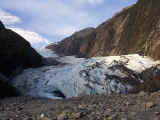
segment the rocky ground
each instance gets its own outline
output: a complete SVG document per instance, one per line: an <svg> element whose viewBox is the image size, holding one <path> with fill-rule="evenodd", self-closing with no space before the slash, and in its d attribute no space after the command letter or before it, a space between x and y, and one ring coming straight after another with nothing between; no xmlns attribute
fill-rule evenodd
<svg viewBox="0 0 160 120"><path fill-rule="evenodd" d="M137 94L121 95L113 94L115 95L104 95L90 96L86 96L74 98L63 100L37 99L38 98L25 97L13 98L5 99L0 101L0 120L159 120L160 118L160 90L159 92L149 93L141 92Z"/></svg>

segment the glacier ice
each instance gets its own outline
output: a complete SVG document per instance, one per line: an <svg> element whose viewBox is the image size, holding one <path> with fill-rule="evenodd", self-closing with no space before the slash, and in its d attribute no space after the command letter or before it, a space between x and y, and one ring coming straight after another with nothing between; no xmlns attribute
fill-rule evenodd
<svg viewBox="0 0 160 120"><path fill-rule="evenodd" d="M46 51L41 51L42 55L47 53L46 57L51 56L56 58L60 62L66 64L62 64L54 66L44 66L40 68L32 68L24 70L23 73L17 76L12 80L12 84L24 95L30 95L36 97L42 97L54 99L61 98L62 96L67 98L72 97L104 93L127 93L129 89L133 88L135 86L141 82L144 82L138 76L142 71L155 65L159 64L159 61L154 61L148 57L142 56L135 54L120 56L101 57L85 58L76 58L73 56L59 57L53 53ZM57 93L60 94L61 95L57 95Z"/></svg>

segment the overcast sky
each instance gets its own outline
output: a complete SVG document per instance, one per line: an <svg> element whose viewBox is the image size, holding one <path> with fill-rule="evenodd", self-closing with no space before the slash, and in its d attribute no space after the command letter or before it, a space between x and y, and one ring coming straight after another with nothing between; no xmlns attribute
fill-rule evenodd
<svg viewBox="0 0 160 120"><path fill-rule="evenodd" d="M137 0L1 0L0 5L0 20L2 20L6 26L12 29L23 36L24 37L30 42L31 42L34 47L41 47L50 43L59 41L66 37L70 35L74 32L87 27L95 27L110 18L117 12L121 10L121 9L130 5L136 3Z"/></svg>

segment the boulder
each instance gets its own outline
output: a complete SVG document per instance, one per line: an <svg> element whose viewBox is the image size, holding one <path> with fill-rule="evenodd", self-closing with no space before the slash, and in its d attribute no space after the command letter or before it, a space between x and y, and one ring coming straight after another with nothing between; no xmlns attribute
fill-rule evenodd
<svg viewBox="0 0 160 120"><path fill-rule="evenodd" d="M145 70L142 74L142 76L144 80L145 81L129 91L129 93L138 93L142 91L145 92L150 92L148 93L153 92L155 92L160 90L160 65L157 65L157 66L149 68L150 69Z"/></svg>

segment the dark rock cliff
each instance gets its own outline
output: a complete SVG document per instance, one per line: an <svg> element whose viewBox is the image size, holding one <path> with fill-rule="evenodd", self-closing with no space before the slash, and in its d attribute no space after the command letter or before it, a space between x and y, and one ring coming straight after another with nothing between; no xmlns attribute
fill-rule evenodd
<svg viewBox="0 0 160 120"><path fill-rule="evenodd" d="M15 95L16 91L9 83L9 79L10 79L14 76L20 73L23 69L33 67L40 67L42 64L42 56L37 53L31 46L29 42L28 42L22 37L16 33L11 30L5 28L2 22L0 22L0 98L3 97L7 96L6 97L10 96ZM4 79L7 80L4 83ZM3 76L5 77L2 77ZM6 76L6 79L5 78Z"/></svg>
<svg viewBox="0 0 160 120"><path fill-rule="evenodd" d="M11 30L7 29L3 28L5 29L0 29L0 67L0 73L2 73L7 76L10 76L14 70L16 70L18 68L22 68L37 67L41 66L42 62L42 58L31 46L29 42L28 42L22 37L16 33Z"/></svg>

